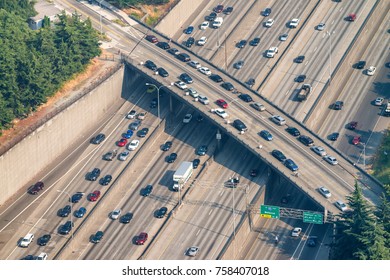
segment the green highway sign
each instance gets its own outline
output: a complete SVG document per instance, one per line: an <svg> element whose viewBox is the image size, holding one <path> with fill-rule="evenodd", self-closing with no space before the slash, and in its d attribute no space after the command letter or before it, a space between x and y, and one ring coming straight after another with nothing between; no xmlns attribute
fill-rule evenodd
<svg viewBox="0 0 390 280"><path fill-rule="evenodd" d="M265 205L261 205L260 210L260 216L266 218L270 218L279 219L280 217L280 207L274 206Z"/></svg>
<svg viewBox="0 0 390 280"><path fill-rule="evenodd" d="M323 219L323 214L319 213L309 212L303 212L303 222L310 223L319 224L323 224L324 218Z"/></svg>

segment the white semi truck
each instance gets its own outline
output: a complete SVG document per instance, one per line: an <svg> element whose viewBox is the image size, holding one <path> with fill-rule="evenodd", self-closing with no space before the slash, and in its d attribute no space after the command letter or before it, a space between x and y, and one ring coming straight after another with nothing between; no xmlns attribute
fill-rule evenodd
<svg viewBox="0 0 390 280"><path fill-rule="evenodd" d="M193 166L192 162L182 162L176 172L174 173L173 178L173 190L175 191L179 191L179 188L182 188L187 181L188 181L191 176L193 172Z"/></svg>

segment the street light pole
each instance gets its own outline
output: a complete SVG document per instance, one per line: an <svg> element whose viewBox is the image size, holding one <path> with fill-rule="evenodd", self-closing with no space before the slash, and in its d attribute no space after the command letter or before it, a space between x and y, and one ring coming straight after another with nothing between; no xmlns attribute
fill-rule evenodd
<svg viewBox="0 0 390 280"><path fill-rule="evenodd" d="M163 85L159 87L158 88L155 84L151 83L147 83L144 85L148 86L152 86L157 89L157 101L158 105L157 103L158 109L158 117L160 120L160 102L159 98L160 94L160 90L163 86L164 87L170 88L170 86ZM160 123L160 121L158 125L159 127Z"/></svg>
<svg viewBox="0 0 390 280"><path fill-rule="evenodd" d="M102 16L101 11L102 13L101 9L102 11L102 1L104 0L101 0L100 3L100 32L102 35Z"/></svg>
<svg viewBox="0 0 390 280"><path fill-rule="evenodd" d="M332 32L327 31L327 35L329 36L329 46L330 44L329 51L329 87L331 83L332 71L332 64L331 62L332 48L331 35L335 33L334 31Z"/></svg>
<svg viewBox="0 0 390 280"><path fill-rule="evenodd" d="M71 199L71 197L69 193L65 191L61 190L57 190L57 192L63 193L67 195L68 195L71 209L71 215L70 219L71 223L71 237L72 241L74 237L73 230L73 218L72 220L73 213L73 209ZM72 242L70 242L70 246L73 253L73 249Z"/></svg>

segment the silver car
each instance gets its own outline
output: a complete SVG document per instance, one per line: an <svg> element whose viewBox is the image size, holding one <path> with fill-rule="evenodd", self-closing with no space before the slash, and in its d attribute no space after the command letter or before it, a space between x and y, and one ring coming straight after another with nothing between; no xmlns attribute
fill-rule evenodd
<svg viewBox="0 0 390 280"><path fill-rule="evenodd" d="M321 186L318 190L324 197L329 198L331 197L331 192L326 188L322 186L322 188Z"/></svg>
<svg viewBox="0 0 390 280"><path fill-rule="evenodd" d="M326 154L326 152L324 148L320 146L314 146L310 148L317 154L321 156L325 156Z"/></svg>
<svg viewBox="0 0 390 280"><path fill-rule="evenodd" d="M128 152L130 151L126 151L122 152L119 156L119 160L122 161L126 161L130 153Z"/></svg>
<svg viewBox="0 0 390 280"><path fill-rule="evenodd" d="M326 156L325 156L322 158L330 164L333 165L337 165L338 163L337 159L335 157L328 155Z"/></svg>
<svg viewBox="0 0 390 280"><path fill-rule="evenodd" d="M191 246L193 247L188 248L187 253L186 253L188 256L195 257L197 254L199 250L199 247L195 246Z"/></svg>
<svg viewBox="0 0 390 280"><path fill-rule="evenodd" d="M198 97L198 101L203 104L205 105L209 104L209 101L207 97L202 95L199 95Z"/></svg>
<svg viewBox="0 0 390 280"><path fill-rule="evenodd" d="M258 102L254 102L256 103L252 103L251 106L255 109L259 111L264 111L266 109L265 106Z"/></svg>

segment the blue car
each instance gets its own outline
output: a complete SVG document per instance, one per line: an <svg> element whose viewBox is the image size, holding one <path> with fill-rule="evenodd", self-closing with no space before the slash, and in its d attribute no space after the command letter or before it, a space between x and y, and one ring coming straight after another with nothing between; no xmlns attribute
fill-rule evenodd
<svg viewBox="0 0 390 280"><path fill-rule="evenodd" d="M298 167L293 160L289 159L287 159L286 161L285 159L284 165L289 169L292 171L294 171L294 172L298 170Z"/></svg>
<svg viewBox="0 0 390 280"><path fill-rule="evenodd" d="M193 26L188 26L185 30L185 32L183 33L187 34L191 34L193 32L194 28Z"/></svg>
<svg viewBox="0 0 390 280"><path fill-rule="evenodd" d="M85 215L87 211L86 208L83 207L79 207L81 208L74 212L75 217L80 218L81 218Z"/></svg>
<svg viewBox="0 0 390 280"><path fill-rule="evenodd" d="M123 134L123 137L127 139L131 138L132 134L133 136L133 131L129 129L126 133Z"/></svg>
<svg viewBox="0 0 390 280"><path fill-rule="evenodd" d="M273 136L272 135L269 131L265 130L263 130L260 132L260 136L261 136L268 141L272 141L273 140Z"/></svg>

